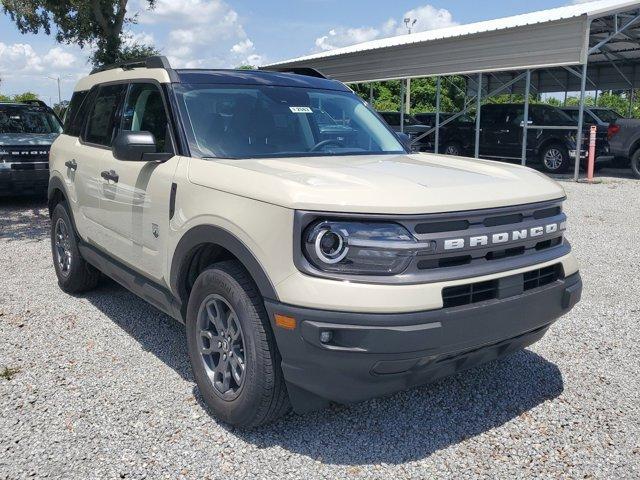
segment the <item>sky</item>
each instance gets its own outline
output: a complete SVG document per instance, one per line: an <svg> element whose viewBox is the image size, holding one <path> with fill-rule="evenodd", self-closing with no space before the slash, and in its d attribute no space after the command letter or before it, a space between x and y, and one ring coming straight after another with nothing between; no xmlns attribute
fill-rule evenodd
<svg viewBox="0 0 640 480"><path fill-rule="evenodd" d="M407 33L403 18L417 19L413 31L427 30L503 17L580 2L580 0L436 0L215 0L156 0L156 7L150 11L146 0L128 0L128 16L136 15L137 22L126 26L127 40L152 44L168 57L173 67L233 68L245 64L258 65L384 37ZM45 34L21 34L8 17L0 12L0 93L11 95L29 90L38 93L48 104L58 101L57 78L61 79L62 100L69 99L75 82L90 71L88 60L91 51L73 45L57 44L54 38Z"/></svg>

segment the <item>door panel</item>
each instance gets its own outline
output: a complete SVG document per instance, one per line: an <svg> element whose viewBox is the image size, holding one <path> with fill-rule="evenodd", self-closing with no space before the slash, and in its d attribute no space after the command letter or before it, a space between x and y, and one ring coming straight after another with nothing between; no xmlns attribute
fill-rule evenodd
<svg viewBox="0 0 640 480"><path fill-rule="evenodd" d="M117 181L102 179L102 209L104 216L102 223L109 246L109 250L123 262L157 280L162 280L163 266L160 256L164 250L169 222L169 202L172 180L179 158L175 156L165 162L147 161L126 161L117 159L109 151L102 166L103 171L112 171L117 174ZM118 130L141 131L151 132L156 140L157 152L173 152L173 143L169 133L166 109L159 86L149 83L131 83L122 110L122 118Z"/></svg>

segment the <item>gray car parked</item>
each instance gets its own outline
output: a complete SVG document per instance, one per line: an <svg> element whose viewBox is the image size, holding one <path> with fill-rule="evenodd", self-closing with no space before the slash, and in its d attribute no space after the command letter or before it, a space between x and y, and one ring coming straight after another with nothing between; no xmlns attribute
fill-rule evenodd
<svg viewBox="0 0 640 480"><path fill-rule="evenodd" d="M24 103L0 103L0 196L34 194L42 194L46 193L49 177L49 153L51 145L55 139L62 131L62 124L51 108L39 101Z"/></svg>
<svg viewBox="0 0 640 480"><path fill-rule="evenodd" d="M626 118L614 110L609 108L597 107L585 108L585 115L584 120L586 125L594 124L601 128L607 128L609 142L610 154L614 156L613 165L619 168L627 168L630 166L635 176L640 179L640 120L636 119ZM578 107L568 107L563 109L564 111L577 120L578 116Z"/></svg>

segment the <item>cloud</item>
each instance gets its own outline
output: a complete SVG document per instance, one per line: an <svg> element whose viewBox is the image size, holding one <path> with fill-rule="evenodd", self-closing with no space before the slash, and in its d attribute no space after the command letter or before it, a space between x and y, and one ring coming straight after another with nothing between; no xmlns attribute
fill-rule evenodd
<svg viewBox="0 0 640 480"><path fill-rule="evenodd" d="M3 73L3 78L8 78L27 75L50 74L61 74L76 73L81 70L87 70L86 59L82 57L80 51L73 53L69 47L57 46L40 53L35 50L32 45L20 43L7 44L0 42L0 69Z"/></svg>
<svg viewBox="0 0 640 480"><path fill-rule="evenodd" d="M224 68L235 67L242 64L264 63L265 57L256 52L253 41L248 37L238 13L223 0L158 0L152 10L146 9L144 2L139 3L138 21L142 25L161 25L169 30L166 36L164 52L174 67L193 68L199 67ZM158 45L162 49L162 38Z"/></svg>
<svg viewBox="0 0 640 480"><path fill-rule="evenodd" d="M356 27L337 27L332 29L326 34L315 39L315 51L325 51L368 41L383 37L405 34L407 33L404 19L409 18L416 23L411 27L412 32L416 32L448 27L457 25L450 11L443 8L437 8L427 4L407 11L399 19L390 18L377 27L366 26Z"/></svg>

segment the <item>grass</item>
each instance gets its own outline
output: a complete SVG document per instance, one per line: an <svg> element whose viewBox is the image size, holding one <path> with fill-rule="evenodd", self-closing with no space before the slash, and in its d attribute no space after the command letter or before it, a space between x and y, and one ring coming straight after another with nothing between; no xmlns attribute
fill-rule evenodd
<svg viewBox="0 0 640 480"><path fill-rule="evenodd" d="M7 367L5 366L0 373L0 378L1 378L8 381L12 380L15 376L20 370L19 368L15 367Z"/></svg>

